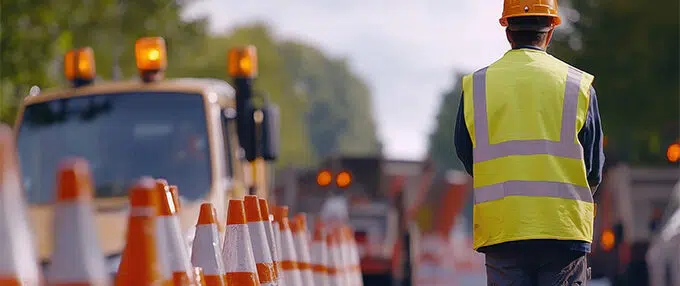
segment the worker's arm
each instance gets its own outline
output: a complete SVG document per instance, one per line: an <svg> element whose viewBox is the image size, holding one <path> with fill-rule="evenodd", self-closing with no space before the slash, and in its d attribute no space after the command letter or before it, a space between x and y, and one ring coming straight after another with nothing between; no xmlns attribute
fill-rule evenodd
<svg viewBox="0 0 680 286"><path fill-rule="evenodd" d="M456 151L457 157L459 158L468 174L473 175L473 157L472 159L473 150L472 141L465 122L464 114L463 95L461 95L460 103L458 108L455 128L454 135L454 143Z"/></svg>
<svg viewBox="0 0 680 286"><path fill-rule="evenodd" d="M584 154L584 160L587 173L587 179L593 193L594 194L602 179L602 171L605 158L603 150L603 134L595 89L591 86L590 93L590 103L584 125L578 135L579 140L583 148Z"/></svg>

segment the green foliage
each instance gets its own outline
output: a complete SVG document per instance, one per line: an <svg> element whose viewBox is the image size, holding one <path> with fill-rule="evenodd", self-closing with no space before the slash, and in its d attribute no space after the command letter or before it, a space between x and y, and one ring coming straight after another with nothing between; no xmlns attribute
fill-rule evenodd
<svg viewBox="0 0 680 286"><path fill-rule="evenodd" d="M571 0L566 4L578 11L579 17L565 17L564 21L573 26L573 31L557 33L551 47L551 52L558 57L594 75L595 82L605 134L608 138L610 152L633 163L644 164L664 164L666 146L678 139L679 121L680 70L678 64L680 60L680 25L677 12L680 8L678 1L662 1L651 5L644 1Z"/></svg>
<svg viewBox="0 0 680 286"><path fill-rule="evenodd" d="M455 76L456 82L451 88L442 95L442 99L436 119L436 123L434 131L429 135L429 146L428 151L438 171L443 171L453 169L462 170L463 166L457 157L454 144L454 131L456 123L457 112L460 102L462 91L461 79L466 74L456 71Z"/></svg>
<svg viewBox="0 0 680 286"><path fill-rule="evenodd" d="M161 36L165 38L168 51L168 77L192 77L227 78L227 51L234 46L252 44L258 48L259 76L255 83L257 91L264 93L281 108L281 152L279 164L309 165L334 151L349 153L370 153L378 150L374 122L371 116L370 92L364 83L350 72L344 61L328 59L315 48L290 42L278 43L264 24L254 24L238 28L228 35L207 35L205 19L183 20L179 14L189 1L148 0L144 1L119 0L77 1L61 0L2 0L1 5L2 26L0 44L0 121L9 123L13 121L19 102L35 84L41 88L66 85L62 71L62 55L74 47L90 46L94 49L98 77L102 80L118 80L137 77L134 56L134 40L144 36ZM306 83L320 82L321 87L304 91L300 90L301 75L308 76Z"/></svg>
<svg viewBox="0 0 680 286"><path fill-rule="evenodd" d="M315 153L320 157L323 157L338 153L354 155L366 155L380 153L380 148L376 135L376 129L371 113L370 91L364 82L351 72L345 60L339 59L329 59L320 51L312 47L299 43L287 42L280 45L280 52L284 60L287 71L296 87L304 96L309 105L307 116L308 128Z"/></svg>
<svg viewBox="0 0 680 286"><path fill-rule="evenodd" d="M176 68L168 71L169 75L181 77L210 77L223 78L227 77L227 52L232 47L252 44L257 47L259 74L256 82L256 89L266 93L271 101L277 104L281 109L281 132L282 136L280 164L294 163L299 164L309 164L315 161L314 154L308 152L311 148L304 122L304 114L306 110L306 104L296 97L294 88L284 66L284 60L279 56L277 44L266 27L261 23L236 29L232 34L228 35L205 38L200 48L191 52L196 56L187 57L185 62L179 65L182 68Z"/></svg>

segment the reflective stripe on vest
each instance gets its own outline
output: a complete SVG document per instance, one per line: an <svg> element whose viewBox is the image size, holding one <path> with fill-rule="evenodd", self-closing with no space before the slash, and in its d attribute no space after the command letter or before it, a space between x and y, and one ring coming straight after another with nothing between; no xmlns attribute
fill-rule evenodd
<svg viewBox="0 0 680 286"><path fill-rule="evenodd" d="M473 78L473 102L476 146L473 151L474 164L503 157L518 155L538 155L543 154L576 159L583 158L582 149L575 142L576 127L575 123L577 114L579 90L582 72L570 66L567 75L562 114L560 141L542 140L512 140L494 144L489 144L489 133L486 98L486 75L487 67L474 73ZM507 196L533 196L563 198L589 202L593 202L592 194L589 188L566 183L534 181L508 181L506 182L475 188L474 192L475 204L501 199Z"/></svg>

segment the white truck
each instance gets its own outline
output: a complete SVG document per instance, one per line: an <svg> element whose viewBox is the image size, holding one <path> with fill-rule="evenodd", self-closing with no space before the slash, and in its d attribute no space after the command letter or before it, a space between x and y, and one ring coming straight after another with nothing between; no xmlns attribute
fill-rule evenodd
<svg viewBox="0 0 680 286"><path fill-rule="evenodd" d="M673 199L669 200L680 177L680 170L677 166L655 167L632 167L624 163L610 165L605 171L603 182L595 196L597 207L596 211L593 247L589 262L592 268L592 274L594 279L605 277L615 286L626 281L624 285L648 285L649 280L657 278L659 271L649 271L646 256L651 241L659 239L658 235L662 219L663 210L669 207L673 208ZM657 284L661 286L680 284Z"/></svg>
<svg viewBox="0 0 680 286"><path fill-rule="evenodd" d="M680 286L680 182L678 180L669 199L668 206L665 211L660 226L659 231L654 235L647 253L646 258L649 271L649 277L650 285L655 286Z"/></svg>

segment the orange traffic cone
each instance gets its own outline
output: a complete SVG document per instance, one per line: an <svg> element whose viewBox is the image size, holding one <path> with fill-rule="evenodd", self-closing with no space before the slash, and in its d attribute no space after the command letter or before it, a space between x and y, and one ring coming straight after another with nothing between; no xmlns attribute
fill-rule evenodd
<svg viewBox="0 0 680 286"><path fill-rule="evenodd" d="M328 271L329 285L334 286L343 286L347 285L343 278L342 273L342 269L340 257L340 251L337 238L334 234L331 228L326 234L326 238L328 254Z"/></svg>
<svg viewBox="0 0 680 286"><path fill-rule="evenodd" d="M274 267L269 248L266 235L263 218L262 218L257 197L253 195L244 196L244 204L248 228L250 233L251 243L253 247L253 253L259 278L261 285L265 285L269 286L274 284Z"/></svg>
<svg viewBox="0 0 680 286"><path fill-rule="evenodd" d="M200 267L193 267L193 272L195 279L195 285L198 286L209 286L206 281L206 277L205 277L203 269Z"/></svg>
<svg viewBox="0 0 680 286"><path fill-rule="evenodd" d="M170 192L172 196L173 202L175 207L176 213L179 213L181 208L180 200L179 195L179 191L177 186L175 185L170 185L169 188Z"/></svg>
<svg viewBox="0 0 680 286"><path fill-rule="evenodd" d="M328 250L325 236L326 232L320 219L317 218L314 229L314 234L311 243L311 264L315 286L330 286L330 283L328 275Z"/></svg>
<svg viewBox="0 0 680 286"><path fill-rule="evenodd" d="M286 285L303 285L301 275L298 266L298 260L294 245L292 234L289 223L288 214L288 206L274 206L274 217L279 226L281 241L280 247L281 251L281 256L283 275L283 279Z"/></svg>
<svg viewBox="0 0 680 286"><path fill-rule="evenodd" d="M23 191L19 166L15 146L15 139L11 128L3 124L0 127L0 238L0 285L39 285L41 278L38 268L31 230L29 227L23 197Z"/></svg>
<svg viewBox="0 0 680 286"><path fill-rule="evenodd" d="M92 190L90 171L86 160L79 158L72 158L61 162L57 179L57 201L54 212L54 251L47 276L47 282L51 285L110 285L109 277L105 267L105 261L98 242L91 202Z"/></svg>
<svg viewBox="0 0 680 286"><path fill-rule="evenodd" d="M160 211L158 219L161 232L159 239L165 239L165 247L164 251L168 259L166 262L172 273L174 284L178 286L190 285L194 280L193 273L188 255L188 250L185 242L182 236L179 220L176 214L175 204L169 187L167 183L164 179L156 179L156 192L159 197Z"/></svg>
<svg viewBox="0 0 680 286"><path fill-rule="evenodd" d="M270 216L268 204L266 200L260 197L258 200L261 214L265 228L266 236L269 248L274 266L273 268L274 272L274 283L278 285L282 285L281 278L282 274L279 274L282 272L281 267L281 262L279 257L279 253Z"/></svg>
<svg viewBox="0 0 680 286"><path fill-rule="evenodd" d="M347 270L349 273L349 278L352 285L363 286L363 281L360 264L360 260L356 243L354 236L354 232L348 224L343 227L343 231L347 247L347 256L348 266Z"/></svg>
<svg viewBox="0 0 680 286"><path fill-rule="evenodd" d="M348 253L348 249L345 235L343 229L343 225L340 225L333 229L334 234L337 239L338 244L337 245L339 250L340 264L340 269L341 276L343 280L346 285L352 285L351 273L349 268Z"/></svg>
<svg viewBox="0 0 680 286"><path fill-rule="evenodd" d="M227 286L250 286L261 285L257 275L257 270L253 254L249 231L246 221L243 200L229 200L227 220L227 226L225 232L225 238L222 253L226 270L226 282Z"/></svg>
<svg viewBox="0 0 680 286"><path fill-rule="evenodd" d="M298 261L298 268L300 271L303 282L303 285L312 286L314 285L314 281L312 273L310 253L309 250L309 241L308 230L306 224L306 216L302 212L293 217L291 224L291 229Z"/></svg>
<svg viewBox="0 0 680 286"><path fill-rule="evenodd" d="M149 177L142 177L130 190L129 198L131 207L129 218L126 245L123 252L116 279L116 286L138 286L159 285L168 286L173 285L171 272L165 263L159 260L159 252L163 251L158 244L157 216L159 212L159 204L155 181Z"/></svg>
<svg viewBox="0 0 680 286"><path fill-rule="evenodd" d="M201 205L192 248L192 252L191 263L195 266L199 267L203 269L205 284L208 286L221 286L225 285L224 277L226 273L225 270L219 244L219 237L216 224L215 215L215 208L209 203L205 203Z"/></svg>

